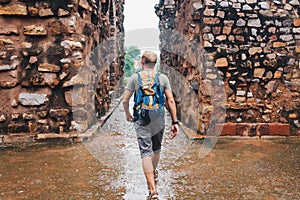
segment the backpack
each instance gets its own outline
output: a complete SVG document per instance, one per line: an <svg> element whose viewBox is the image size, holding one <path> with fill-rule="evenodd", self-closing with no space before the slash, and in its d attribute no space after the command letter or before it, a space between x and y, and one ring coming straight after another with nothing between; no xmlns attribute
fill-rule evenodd
<svg viewBox="0 0 300 200"><path fill-rule="evenodd" d="M146 82L145 80L148 80L147 74L141 72L137 72L138 78L138 83L139 87L137 92L135 92L134 99L133 116L133 120L134 122L140 119L147 117L146 115L149 113L149 110L153 110L155 112L159 112L161 116L163 114L164 98L163 91L159 82L159 78L158 78L161 73L160 72L154 73L151 74L150 78L150 82Z"/></svg>

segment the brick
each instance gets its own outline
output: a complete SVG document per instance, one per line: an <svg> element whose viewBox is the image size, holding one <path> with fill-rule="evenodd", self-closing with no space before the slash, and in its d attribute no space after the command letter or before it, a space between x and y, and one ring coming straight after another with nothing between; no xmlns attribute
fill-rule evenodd
<svg viewBox="0 0 300 200"><path fill-rule="evenodd" d="M258 125L257 123L256 130L256 135L262 136L263 135L269 135L269 125L266 123L259 123Z"/></svg>
<svg viewBox="0 0 300 200"><path fill-rule="evenodd" d="M274 135L289 136L290 134L290 126L289 124L273 123L269 123L269 133L270 135Z"/></svg>
<svg viewBox="0 0 300 200"><path fill-rule="evenodd" d="M237 130L237 135L242 136L256 136L256 124L246 123L238 123L236 128Z"/></svg>
<svg viewBox="0 0 300 200"><path fill-rule="evenodd" d="M216 124L215 127L215 134L218 134L219 136L219 134L223 136L226 135L236 135L236 123L225 123L223 124Z"/></svg>

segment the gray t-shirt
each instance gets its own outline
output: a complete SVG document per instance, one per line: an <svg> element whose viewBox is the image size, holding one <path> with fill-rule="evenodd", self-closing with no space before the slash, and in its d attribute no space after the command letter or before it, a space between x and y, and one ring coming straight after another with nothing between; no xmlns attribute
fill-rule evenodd
<svg viewBox="0 0 300 200"><path fill-rule="evenodd" d="M138 79L138 74L136 73L134 73L130 78L128 81L127 85L126 85L125 89L132 91L137 92L139 88ZM171 89L170 83L168 78L165 74L161 73L158 78L159 80L159 82L164 92L167 89ZM149 74L149 78L153 72L152 70L143 70L142 73L146 73ZM147 80L145 81L149 81L151 80Z"/></svg>

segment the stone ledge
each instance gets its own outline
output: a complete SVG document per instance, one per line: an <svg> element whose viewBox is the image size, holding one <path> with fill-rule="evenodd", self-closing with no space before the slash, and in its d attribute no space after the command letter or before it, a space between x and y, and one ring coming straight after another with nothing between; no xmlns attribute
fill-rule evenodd
<svg viewBox="0 0 300 200"><path fill-rule="evenodd" d="M212 136L202 135L198 134L193 130L180 123L180 126L182 130L188 138L190 140L201 140L207 138L215 138L240 139L284 139L289 137L292 138L300 138L299 136L290 136L290 124L270 123L233 123L215 124L215 131L216 135ZM250 134L251 130L254 134ZM253 132L252 128L255 128ZM260 135L255 135L258 133Z"/></svg>

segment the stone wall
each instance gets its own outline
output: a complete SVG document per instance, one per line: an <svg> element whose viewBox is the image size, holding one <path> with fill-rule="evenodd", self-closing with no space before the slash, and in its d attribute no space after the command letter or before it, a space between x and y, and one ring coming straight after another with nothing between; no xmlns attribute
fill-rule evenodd
<svg viewBox="0 0 300 200"><path fill-rule="evenodd" d="M79 131L84 131L94 124L96 116L102 116L108 109L110 101L110 92L122 76L123 56L123 39L115 36L123 32L123 0L68 0L64 1L56 0L0 0L0 94L1 98L0 109L0 133L3 142L9 142L12 134L21 135L31 135L34 140L36 133L65 134L76 137ZM97 49L96 47L109 40L113 48L107 48ZM109 60L104 60L106 55L110 56ZM77 117L76 121L73 116Z"/></svg>
<svg viewBox="0 0 300 200"><path fill-rule="evenodd" d="M198 44L198 49L202 49L201 60L197 65L185 57L192 57L195 51L187 46L184 48L173 42L179 48L189 56L179 56L167 51L163 47L172 45L171 41L165 42L163 34L161 38L162 60L163 65L172 67L185 76L190 88L185 90L183 97L187 97L191 89L195 92L198 98L199 108L197 115L190 117L184 114L194 110L190 105L184 105L185 99L177 98L180 110L186 110L179 115L185 124L196 124L198 132L206 135L210 123L215 125L223 122L223 118L217 114L225 111L225 125L221 133L235 135L257 135L280 134L281 129L283 135L300 134L300 104L299 100L300 90L300 69L299 65L300 41L300 12L298 0L280 0L274 1L252 0L231 0L227 1L217 0L183 0L177 1L166 0L161 2L156 7L157 14L160 18L160 29L177 31ZM219 100L223 97L226 101L212 106L212 98ZM260 132L258 127L264 127ZM172 88L179 88L175 84ZM284 130L279 128L284 126ZM247 129L246 133L242 131Z"/></svg>

